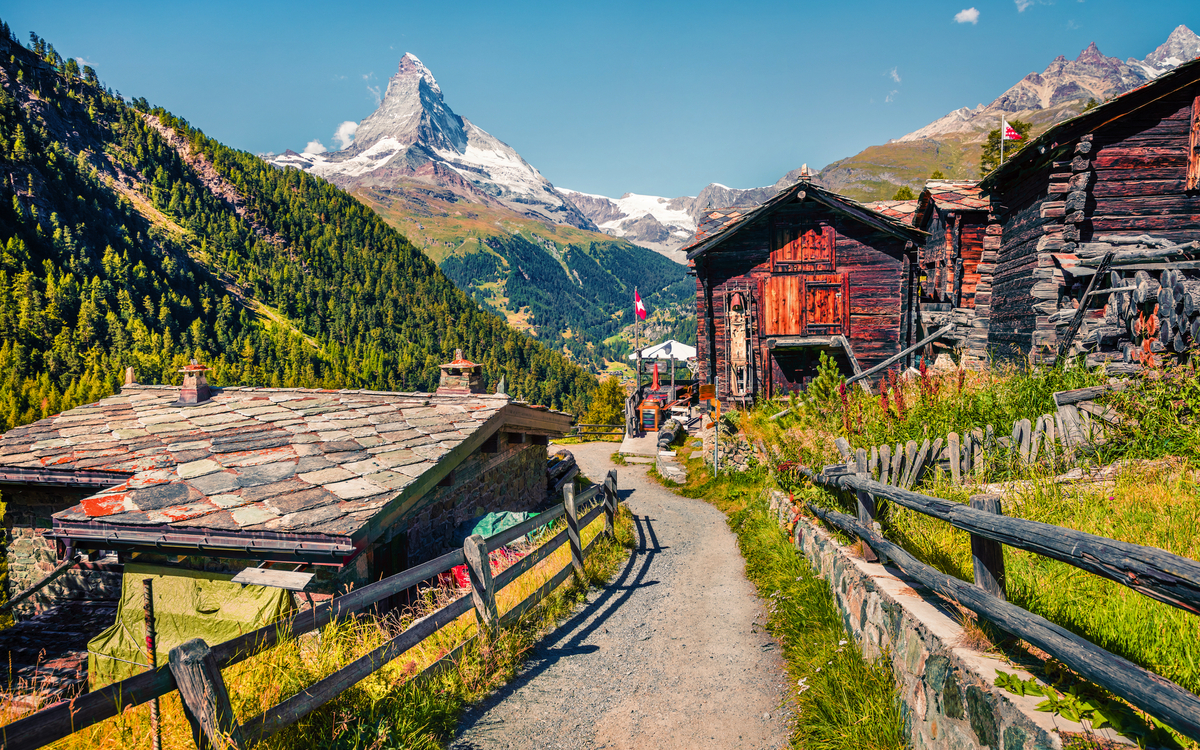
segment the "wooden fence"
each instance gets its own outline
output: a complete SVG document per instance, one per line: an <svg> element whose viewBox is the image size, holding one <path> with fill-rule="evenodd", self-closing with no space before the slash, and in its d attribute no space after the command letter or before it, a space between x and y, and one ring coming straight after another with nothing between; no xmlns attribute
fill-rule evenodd
<svg viewBox="0 0 1200 750"><path fill-rule="evenodd" d="M1194 614L1200 614L1200 563L1156 548L1127 543L1045 523L1003 516L998 495L975 495L968 506L882 483L869 477L861 453L849 464L829 466L819 473L806 469L800 470L817 484L855 492L858 518L809 505L816 516L863 541L869 559L882 554L914 580L1050 654L1087 679L1121 697L1189 738L1200 741L1200 699L1173 682L1127 661L1006 600L1003 549L1004 544L1063 562L1126 586L1142 594ZM903 549L883 538L876 520L878 498L945 521L970 534L976 584L970 585L920 562Z"/></svg>
<svg viewBox="0 0 1200 750"><path fill-rule="evenodd" d="M1121 421L1113 408L1092 403L1094 399L1108 391L1121 389L1119 384L1115 386L1099 386L1054 393L1056 412L1043 415L1034 421L1023 419L1014 424L1011 435L998 437L992 425L959 434L953 431L931 443L927 437L920 446L915 440L857 450L865 453L866 470L870 477L886 485L912 489L937 466L948 472L954 484L964 484L973 475L980 476L990 461L1026 464L1044 463L1053 466L1074 458L1081 451L1104 443L1107 428ZM834 442L845 461L857 460L846 438L839 438Z"/></svg>
<svg viewBox="0 0 1200 750"><path fill-rule="evenodd" d="M475 534L459 549L232 640L211 646L196 638L170 651L169 664L45 708L0 728L0 745L6 750L34 750L119 714L123 710L179 690L197 746L246 748L299 721L378 669L474 608L485 639L496 626L510 625L536 605L574 573L583 579L585 558L601 534L584 547L579 532L604 513L606 534L612 536L618 501L616 470L612 470L603 483L576 496L573 483L563 487L564 502L524 522L485 539ZM233 714L220 670L410 588L465 563L472 583L471 593L418 620L393 639L263 713L238 724ZM544 584L503 615L497 615L496 594L565 544L570 545L571 561ZM565 515L567 527L493 578L488 554ZM451 666L470 640L426 668L415 680Z"/></svg>

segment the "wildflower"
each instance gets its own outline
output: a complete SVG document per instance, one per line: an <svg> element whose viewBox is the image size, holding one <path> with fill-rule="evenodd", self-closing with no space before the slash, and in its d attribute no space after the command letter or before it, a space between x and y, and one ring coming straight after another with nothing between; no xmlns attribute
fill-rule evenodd
<svg viewBox="0 0 1200 750"><path fill-rule="evenodd" d="M844 639L841 640L840 639L838 645L841 646L847 645L848 641Z"/></svg>

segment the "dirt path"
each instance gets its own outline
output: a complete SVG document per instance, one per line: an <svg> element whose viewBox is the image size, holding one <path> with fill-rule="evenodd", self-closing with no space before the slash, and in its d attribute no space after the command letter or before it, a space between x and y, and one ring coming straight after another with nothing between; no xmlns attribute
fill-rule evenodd
<svg viewBox="0 0 1200 750"><path fill-rule="evenodd" d="M465 714L451 748L782 748L789 735L785 713L781 708L784 676L776 642L760 628L766 613L743 573L744 563L722 512L701 501L683 498L646 477L644 465L618 467L618 486L636 520L639 545L608 587L591 593L585 606L537 646L518 678ZM570 447L586 476L600 479L610 468L614 444L594 443Z"/></svg>

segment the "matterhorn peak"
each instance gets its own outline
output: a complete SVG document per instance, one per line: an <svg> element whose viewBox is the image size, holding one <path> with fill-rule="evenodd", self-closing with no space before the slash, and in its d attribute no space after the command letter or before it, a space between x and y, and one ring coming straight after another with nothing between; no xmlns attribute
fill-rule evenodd
<svg viewBox="0 0 1200 750"><path fill-rule="evenodd" d="M413 75L423 78L431 90L439 94L443 93L430 70L423 64L419 58L410 52L406 52L399 62L397 74L399 76Z"/></svg>

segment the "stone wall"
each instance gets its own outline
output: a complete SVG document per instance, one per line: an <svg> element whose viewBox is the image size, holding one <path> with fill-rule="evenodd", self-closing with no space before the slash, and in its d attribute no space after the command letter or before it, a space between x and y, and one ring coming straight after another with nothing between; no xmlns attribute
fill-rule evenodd
<svg viewBox="0 0 1200 750"><path fill-rule="evenodd" d="M831 586L847 632L853 635L867 659L888 658L893 666L911 747L917 750L972 750L987 747L997 750L1059 750L1062 746L1057 731L1084 732L1084 726L1034 708L1043 698L1016 695L993 686L998 669L1030 679L1032 675L999 659L963 645L964 633L957 614L935 595L918 593L919 585L907 579L897 568L865 562L814 522L802 517L797 519L792 543ZM773 492L769 508L784 529L796 513L786 493Z"/></svg>
<svg viewBox="0 0 1200 750"><path fill-rule="evenodd" d="M419 509L402 522L407 532L407 556L409 565L420 563L450 551L454 531L462 524L490 512L535 510L546 501L546 445L513 442L521 436L500 432L496 453L476 452L454 470L452 484L434 488L422 500Z"/></svg>
<svg viewBox="0 0 1200 750"><path fill-rule="evenodd" d="M5 553L9 571L7 595L11 597L39 581L51 572L59 562L56 542L51 536L53 513L75 505L83 498L95 491L15 485L2 488L3 498L6 505L4 520L6 536ZM18 615L40 611L51 604L67 600L103 600L120 598L120 566L92 563L72 569L15 608Z"/></svg>

